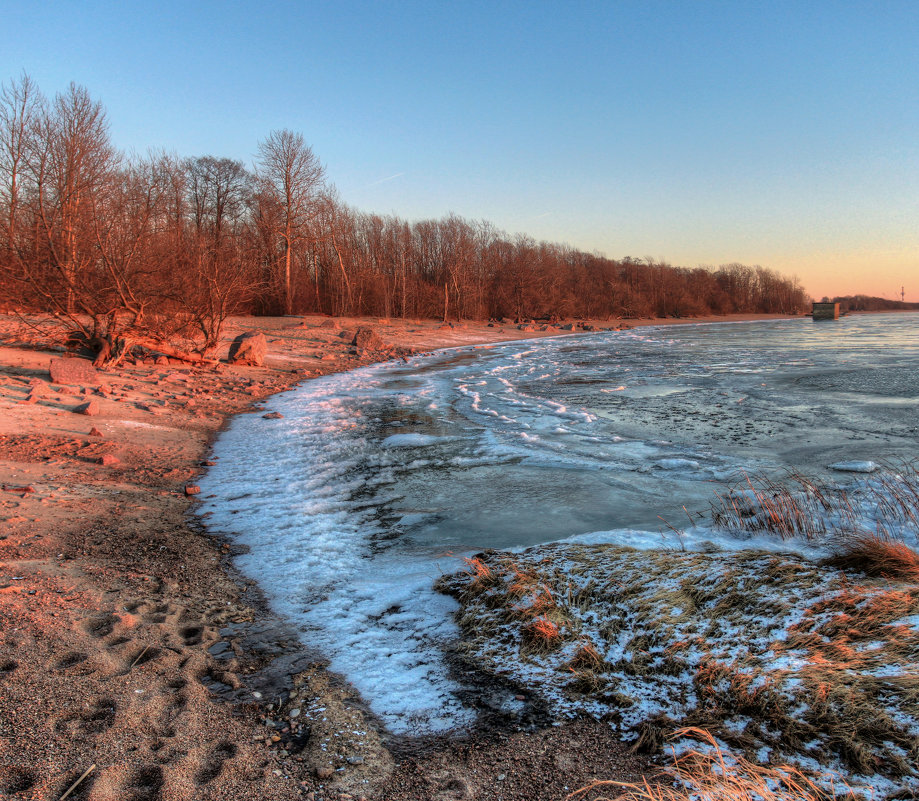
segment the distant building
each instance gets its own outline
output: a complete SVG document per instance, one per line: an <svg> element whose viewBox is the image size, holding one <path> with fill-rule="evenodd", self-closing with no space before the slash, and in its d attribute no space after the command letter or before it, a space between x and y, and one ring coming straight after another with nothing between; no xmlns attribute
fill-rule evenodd
<svg viewBox="0 0 919 801"><path fill-rule="evenodd" d="M812 308L812 316L814 320L834 320L839 319L840 313L840 304L827 302L814 302Z"/></svg>

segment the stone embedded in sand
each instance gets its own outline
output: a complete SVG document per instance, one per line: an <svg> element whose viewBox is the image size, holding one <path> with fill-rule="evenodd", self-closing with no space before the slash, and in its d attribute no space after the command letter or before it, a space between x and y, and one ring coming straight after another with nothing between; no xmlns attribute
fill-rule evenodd
<svg viewBox="0 0 919 801"><path fill-rule="evenodd" d="M267 352L267 341L264 335L255 331L250 331L239 335L234 340L229 349L228 360L231 364L239 364L253 366L262 366Z"/></svg>
<svg viewBox="0 0 919 801"><path fill-rule="evenodd" d="M89 401L79 405L72 410L76 413L91 416L99 414L100 410L98 402L94 400Z"/></svg>
<svg viewBox="0 0 919 801"><path fill-rule="evenodd" d="M262 415L263 419L282 419L283 415L277 412L270 412Z"/></svg>
<svg viewBox="0 0 919 801"><path fill-rule="evenodd" d="M104 454L99 458L98 463L104 466L112 466L116 465L120 463L120 459L112 454Z"/></svg>
<svg viewBox="0 0 919 801"><path fill-rule="evenodd" d="M184 492L186 496L196 495L200 493L200 487L197 485L186 485L184 488Z"/></svg>
<svg viewBox="0 0 919 801"><path fill-rule="evenodd" d="M51 360L49 367L52 383L68 385L83 384L98 385L102 380L90 361L79 358L56 358Z"/></svg>
<svg viewBox="0 0 919 801"><path fill-rule="evenodd" d="M338 335L339 338L347 340L353 340L354 336L355 336L355 332L348 330L342 330Z"/></svg>
<svg viewBox="0 0 919 801"><path fill-rule="evenodd" d="M330 767L318 767L315 772L317 777L321 780L330 779L334 774L334 769Z"/></svg>
<svg viewBox="0 0 919 801"><path fill-rule="evenodd" d="M378 334L372 330L372 328L365 326L358 328L351 342L351 344L362 350L378 351L386 349L385 344Z"/></svg>
<svg viewBox="0 0 919 801"><path fill-rule="evenodd" d="M90 430L88 436L101 437L103 436L102 432L100 432L94 425Z"/></svg>
<svg viewBox="0 0 919 801"><path fill-rule="evenodd" d="M331 328L333 329L338 328L338 324L336 320L329 318L320 323L318 327L321 328Z"/></svg>

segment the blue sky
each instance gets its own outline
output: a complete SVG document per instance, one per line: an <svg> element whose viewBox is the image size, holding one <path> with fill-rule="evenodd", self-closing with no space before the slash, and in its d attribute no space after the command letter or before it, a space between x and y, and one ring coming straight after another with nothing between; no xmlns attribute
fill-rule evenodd
<svg viewBox="0 0 919 801"><path fill-rule="evenodd" d="M687 266L742 261L798 275L812 295L862 292L892 297L905 284L908 299L919 300L919 3L877 2L471 2L321 2L71 3L15 4L0 0L0 80L27 72L49 96L75 80L106 105L115 144L124 149L166 148L182 155L224 155L250 163L259 141L275 128L302 131L346 201L359 209L415 219L453 213L492 221L500 228L615 256L656 257Z"/></svg>

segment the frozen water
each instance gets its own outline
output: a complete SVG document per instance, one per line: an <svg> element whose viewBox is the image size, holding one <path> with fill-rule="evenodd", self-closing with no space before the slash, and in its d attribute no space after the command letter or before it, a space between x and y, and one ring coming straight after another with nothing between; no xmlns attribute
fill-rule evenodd
<svg viewBox="0 0 919 801"><path fill-rule="evenodd" d="M869 460L863 461L850 460L850 461L835 462L829 468L837 471L861 473L870 473L874 472L878 469L878 465L874 462Z"/></svg>
<svg viewBox="0 0 919 801"><path fill-rule="evenodd" d="M457 569L457 556L485 548L511 548L571 537L584 541L613 541L638 547L731 547L731 539L702 525L714 491L751 473L781 474L785 468L839 481L840 463L861 466L916 454L919 339L914 315L874 315L815 325L811 320L650 328L454 350L316 379L271 401L284 418L267 422L257 415L238 416L214 446L219 461L200 482L209 526L248 546L239 568L260 582L275 609L300 626L304 641L326 653L332 669L347 676L392 731L438 731L467 724L472 719L442 658L442 646L457 634L450 617L454 602L430 590L438 572ZM748 538L732 547L808 550L814 546Z"/></svg>

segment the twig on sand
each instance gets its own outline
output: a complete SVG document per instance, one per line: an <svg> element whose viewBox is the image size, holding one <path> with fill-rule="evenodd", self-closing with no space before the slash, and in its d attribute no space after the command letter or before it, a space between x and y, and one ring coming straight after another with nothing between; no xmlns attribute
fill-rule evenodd
<svg viewBox="0 0 919 801"><path fill-rule="evenodd" d="M137 656L130 665L128 669L130 671L135 666L151 647L148 643L141 652Z"/></svg>
<svg viewBox="0 0 919 801"><path fill-rule="evenodd" d="M97 766L94 762L60 797L59 801L64 801L86 778Z"/></svg>

